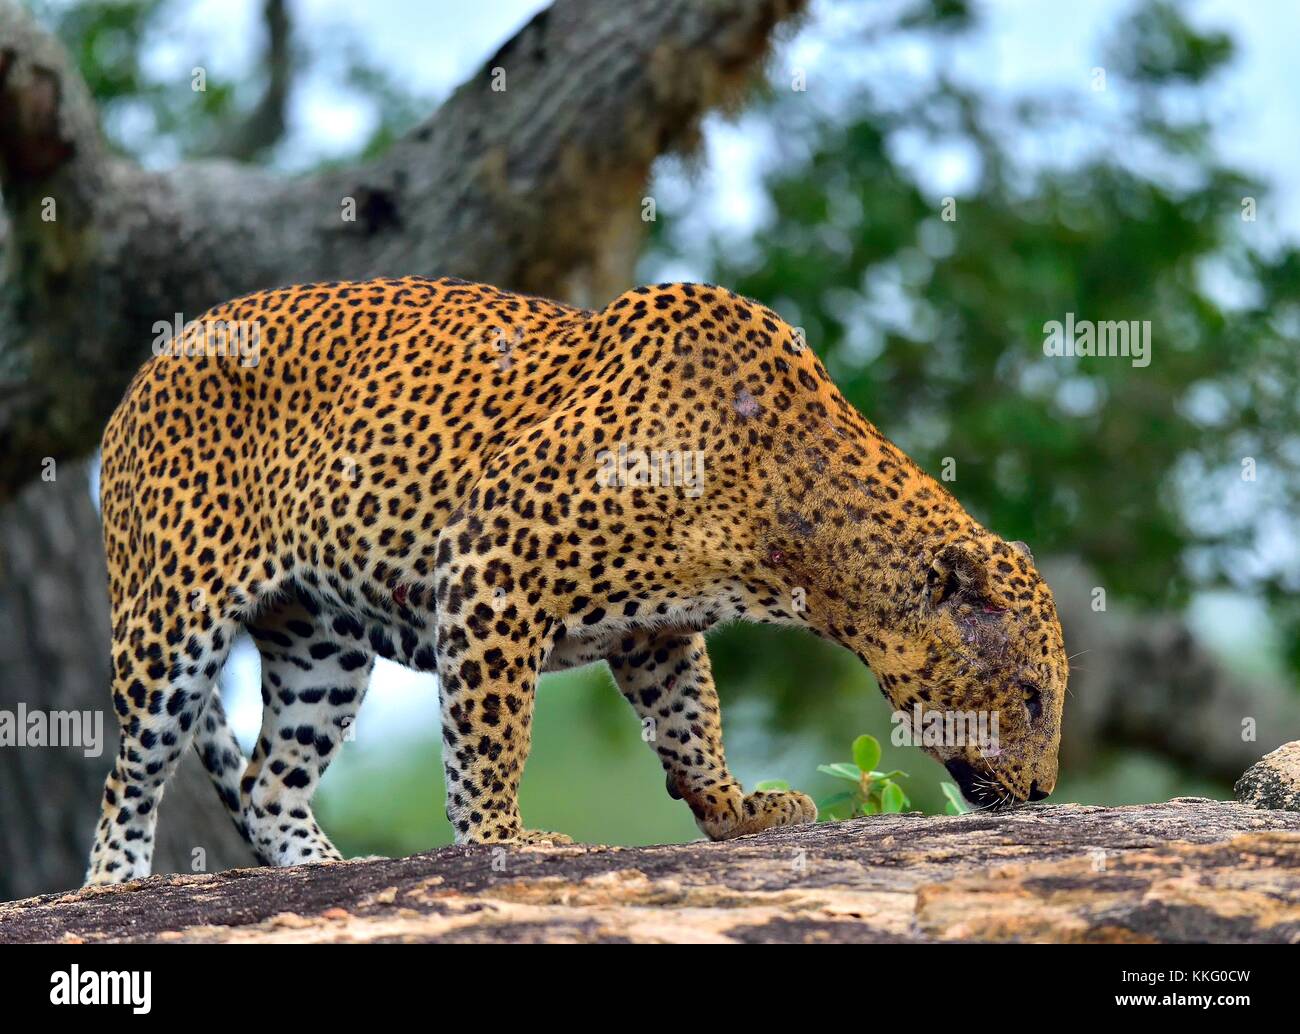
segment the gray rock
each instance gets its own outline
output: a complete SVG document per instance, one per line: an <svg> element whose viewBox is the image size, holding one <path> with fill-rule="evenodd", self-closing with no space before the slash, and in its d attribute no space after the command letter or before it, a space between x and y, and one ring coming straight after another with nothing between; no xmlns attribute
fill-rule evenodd
<svg viewBox="0 0 1300 1034"><path fill-rule="evenodd" d="M849 942L1300 943L1300 813L1258 810L1235 802L1183 800L1117 808L1041 805L958 816L880 815L855 820L775 829L725 842L635 847L588 845L447 847L408 858L168 876L0 904L0 944L124 942L284 943L451 942L678 943Z"/></svg>
<svg viewBox="0 0 1300 1034"><path fill-rule="evenodd" d="M1238 802L1262 809L1295 811L1300 813L1300 740L1285 744L1265 756L1244 773L1233 788Z"/></svg>

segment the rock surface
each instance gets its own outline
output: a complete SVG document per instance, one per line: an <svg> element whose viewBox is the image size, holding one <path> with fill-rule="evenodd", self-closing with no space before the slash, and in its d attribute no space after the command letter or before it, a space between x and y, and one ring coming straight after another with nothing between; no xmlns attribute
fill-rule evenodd
<svg viewBox="0 0 1300 1034"><path fill-rule="evenodd" d="M1266 755L1243 774L1234 787L1235 794L1238 801L1257 808L1300 812L1300 741L1292 741Z"/></svg>
<svg viewBox="0 0 1300 1034"><path fill-rule="evenodd" d="M1047 806L957 817L887 816L774 831L729 842L652 847L446 848L400 860L370 860L288 869L244 869L213 875L158 876L123 887L41 896L0 906L0 941L299 942L463 941L697 942L1006 941L1127 942L1300 942L1300 815L1181 797L1168 803L1118 808Z"/></svg>

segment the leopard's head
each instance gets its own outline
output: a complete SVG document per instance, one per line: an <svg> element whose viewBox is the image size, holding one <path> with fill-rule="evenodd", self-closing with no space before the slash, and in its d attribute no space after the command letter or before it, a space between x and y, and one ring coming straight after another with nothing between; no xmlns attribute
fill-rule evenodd
<svg viewBox="0 0 1300 1034"><path fill-rule="evenodd" d="M980 808L1045 799L1055 787L1062 712L1069 667L1051 590L1040 577L1025 543L1009 543L983 530L943 544L922 557L916 603L886 641L885 661L876 673L886 694L911 727L912 740L946 766L967 799Z"/></svg>

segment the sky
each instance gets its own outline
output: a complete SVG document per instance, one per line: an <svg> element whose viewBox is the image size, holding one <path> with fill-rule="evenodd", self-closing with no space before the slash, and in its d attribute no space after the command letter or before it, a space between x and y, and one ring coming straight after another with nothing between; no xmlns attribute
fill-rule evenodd
<svg viewBox="0 0 1300 1034"><path fill-rule="evenodd" d="M849 7L821 0L800 30L777 50L769 69L775 81L802 70L811 100L830 106L855 82L901 83L938 68L1001 99L1050 92L1076 97L1080 104L1123 105L1126 99L1117 87L1100 94L1091 88L1103 43L1131 4L1129 0L985 0L980 30L947 47L922 46L906 39L868 48L854 41ZM1259 221L1278 235L1300 240L1300 169L1296 112L1300 94L1295 48L1300 36L1300 3L1295 0L1191 0L1185 5L1197 25L1225 28L1237 39L1238 57L1213 96L1225 126L1219 142L1223 156L1272 186L1272 197ZM415 0L295 0L292 7L297 38L307 43L337 33L433 103L445 96L544 6L547 0L494 0L484 3L432 3ZM780 151L770 129L760 118L708 119L703 160L691 176L673 162L659 168L651 189L662 210L686 213L700 234L721 233L743 240L766 216L759 175ZM261 43L260 0L195 0L149 55L155 71L187 80L196 62L238 79L254 65ZM369 131L374 113L339 85L339 68L319 63L311 67L294 95L289 134L275 161L290 171L353 150ZM424 734L438 722L434 679L381 662L370 699L359 720L358 741L372 741L367 731L412 729ZM977 172L963 148L904 138L896 146L934 197L959 193ZM236 649L224 681L231 718L248 746L260 722L256 652L246 643ZM1230 639L1259 613L1209 598L1199 601L1191 616L1206 637ZM1026 157L1042 162L1067 161L1116 144L1102 134L1025 140ZM704 271L686 267L655 271L665 278L701 279ZM168 154L157 154L157 164L171 164Z"/></svg>

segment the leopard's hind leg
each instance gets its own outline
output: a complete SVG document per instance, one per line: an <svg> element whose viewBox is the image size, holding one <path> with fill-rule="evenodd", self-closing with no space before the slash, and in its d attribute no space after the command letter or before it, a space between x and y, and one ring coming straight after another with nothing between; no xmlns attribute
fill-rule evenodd
<svg viewBox="0 0 1300 1034"><path fill-rule="evenodd" d="M191 740L238 626L234 620L218 617L206 608L192 608L173 594L146 588L115 619L112 637L112 696L121 734L117 757L105 785L100 819L96 828L86 879L87 884L120 883L150 875L158 808L167 782Z"/></svg>
<svg viewBox="0 0 1300 1034"><path fill-rule="evenodd" d="M342 857L315 821L309 805L323 773L347 737L364 697L374 659L360 624L352 617L331 615L310 599L302 597L272 606L248 626L262 657L263 724L254 753L241 781L241 800L245 827L252 847L264 864L285 865L338 860Z"/></svg>

